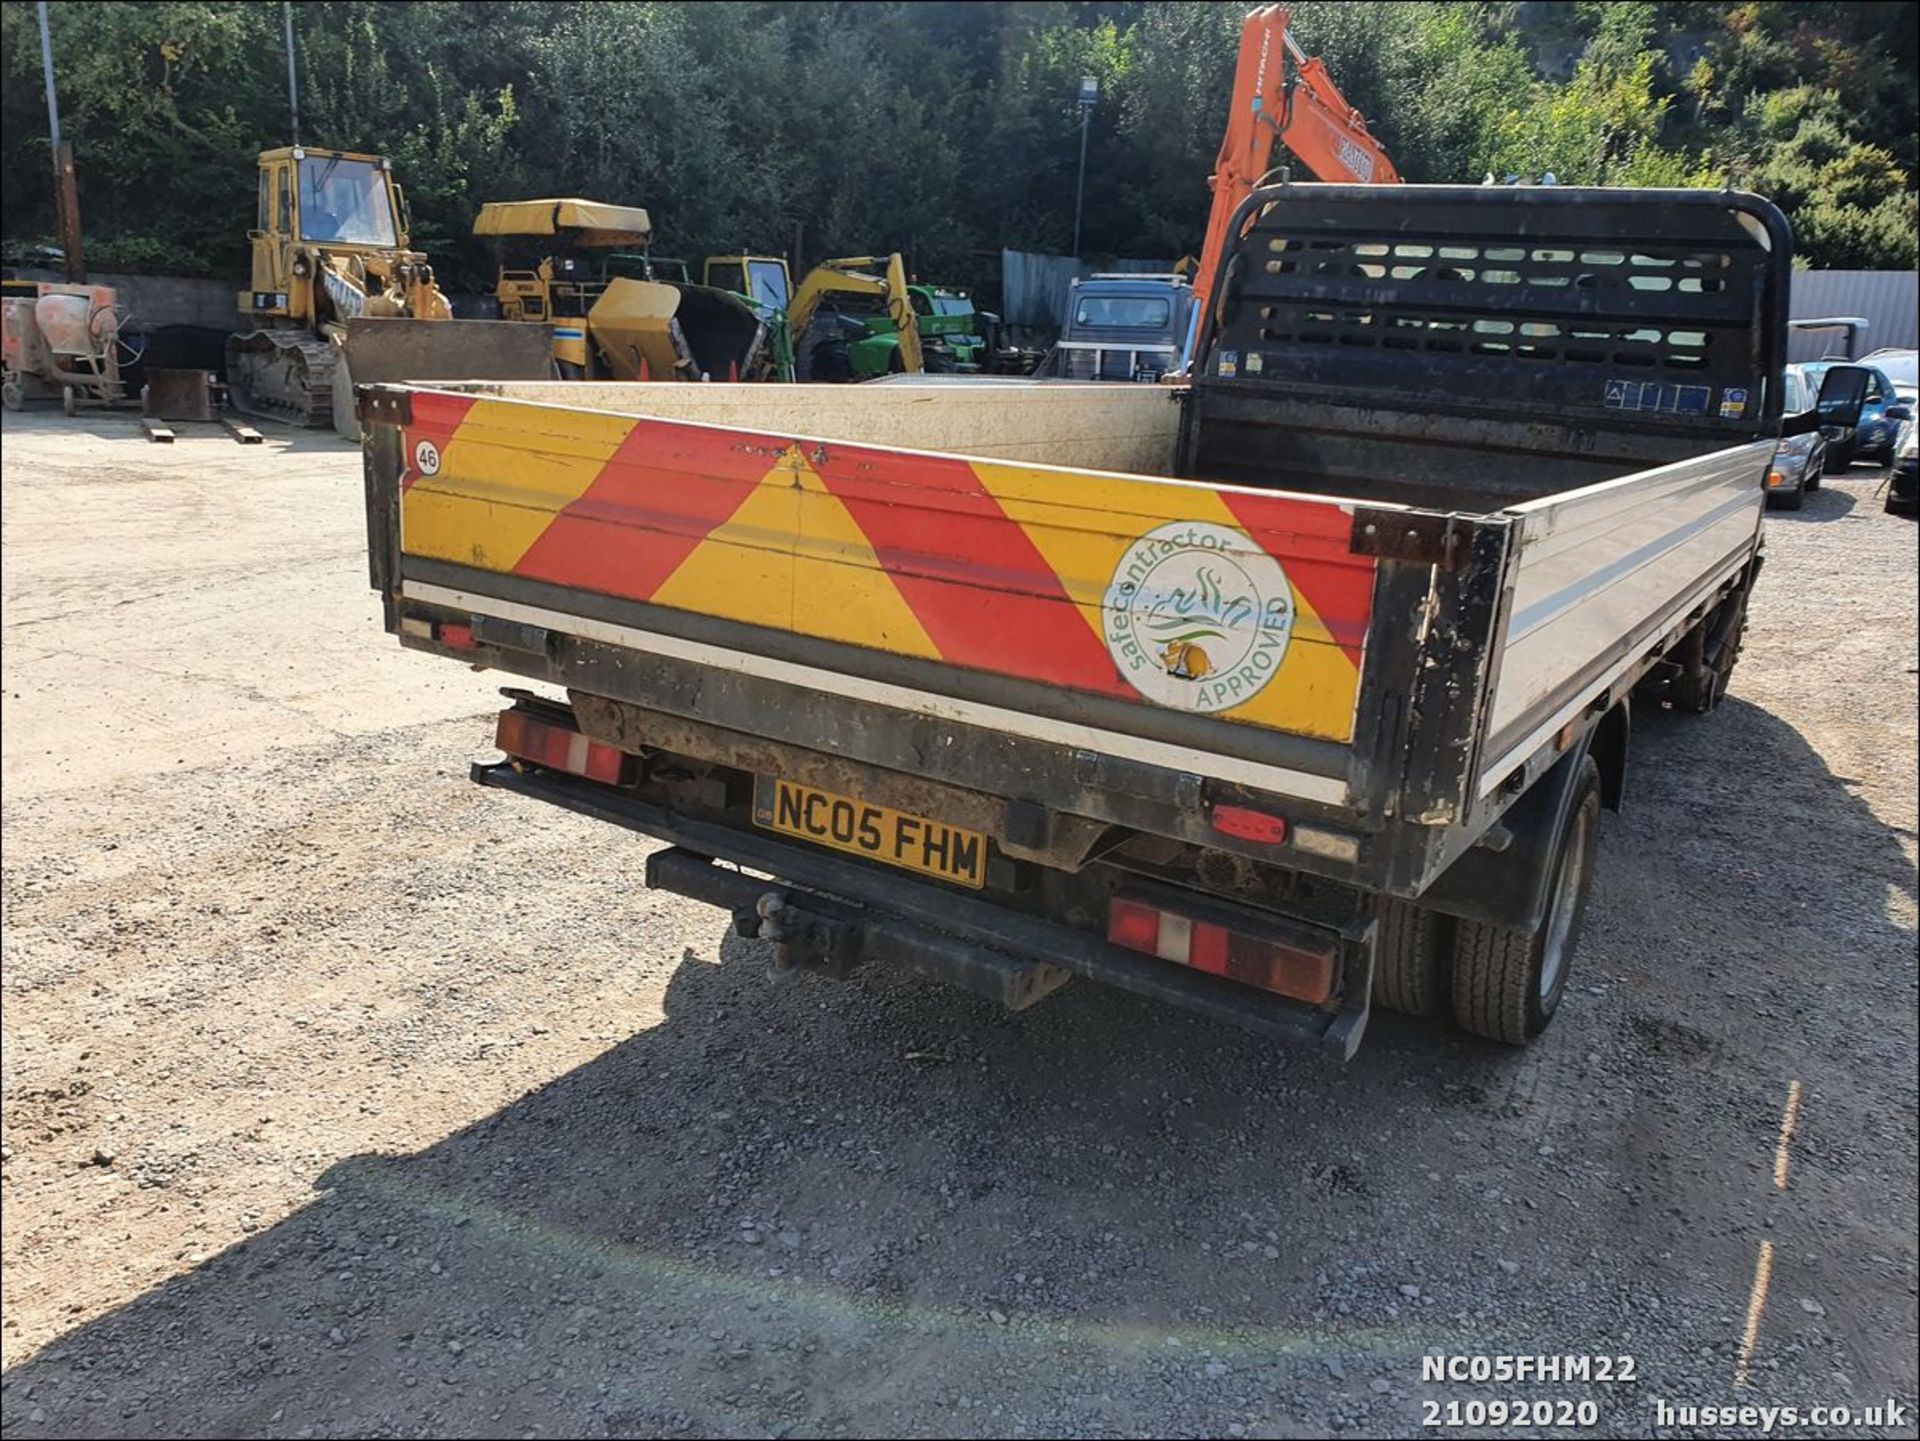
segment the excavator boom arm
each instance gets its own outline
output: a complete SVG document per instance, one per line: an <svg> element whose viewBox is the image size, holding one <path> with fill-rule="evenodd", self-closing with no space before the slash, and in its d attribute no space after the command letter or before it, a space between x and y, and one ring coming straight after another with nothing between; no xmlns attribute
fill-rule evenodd
<svg viewBox="0 0 1920 1441"><path fill-rule="evenodd" d="M917 318L913 310L902 256L897 252L885 257L851 257L824 261L804 277L788 308L788 326L795 352L804 344L806 332L823 299L834 292L881 296L896 331L905 372L919 374L924 368ZM884 268L881 274L871 273L874 268Z"/></svg>
<svg viewBox="0 0 1920 1441"><path fill-rule="evenodd" d="M1289 34L1289 11L1274 4L1251 12L1244 21L1227 128L1210 178L1213 200L1205 243L1195 278L1195 311L1204 315L1217 269L1230 237L1225 233L1238 206L1272 170L1275 145L1285 145L1318 180L1353 183L1399 183L1400 177L1388 154L1368 130L1364 117L1346 101L1319 58L1307 56Z"/></svg>
<svg viewBox="0 0 1920 1441"><path fill-rule="evenodd" d="M1316 57L1301 61L1290 104L1278 131L1279 138L1319 180L1352 183L1398 183L1400 178L1388 154L1368 130L1363 115L1347 103L1328 75L1323 61Z"/></svg>

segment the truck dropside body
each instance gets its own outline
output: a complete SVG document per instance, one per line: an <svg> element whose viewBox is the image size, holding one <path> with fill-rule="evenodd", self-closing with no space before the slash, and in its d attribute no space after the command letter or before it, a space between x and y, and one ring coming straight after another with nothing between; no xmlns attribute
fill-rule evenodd
<svg viewBox="0 0 1920 1441"><path fill-rule="evenodd" d="M474 777L660 838L648 880L723 905L785 963L841 972L874 958L902 962L1023 1006L1077 974L1349 1055L1366 1023L1383 905L1525 929L1548 901L1550 792L1589 753L1618 804L1632 693L1706 707L1730 669L1759 552L1764 477L1778 428L1790 237L1773 207L1740 193L1292 185L1258 191L1239 216L1189 385L999 384L757 387L513 383L364 389L371 579L402 644L563 689L566 702L517 691L500 733L509 758Z"/></svg>

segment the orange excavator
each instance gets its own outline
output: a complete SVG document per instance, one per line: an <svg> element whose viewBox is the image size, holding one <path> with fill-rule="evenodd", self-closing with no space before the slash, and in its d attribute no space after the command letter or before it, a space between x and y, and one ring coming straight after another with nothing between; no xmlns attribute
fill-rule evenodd
<svg viewBox="0 0 1920 1441"><path fill-rule="evenodd" d="M1385 150L1369 132L1363 115L1346 101L1319 58L1307 56L1289 32L1289 10L1273 4L1251 12L1244 22L1227 129L1209 183L1214 195L1204 248L1194 280L1194 315L1204 316L1220 260L1229 240L1227 229L1240 203L1270 175L1275 144L1283 144L1317 180L1369 184L1398 184L1401 178Z"/></svg>

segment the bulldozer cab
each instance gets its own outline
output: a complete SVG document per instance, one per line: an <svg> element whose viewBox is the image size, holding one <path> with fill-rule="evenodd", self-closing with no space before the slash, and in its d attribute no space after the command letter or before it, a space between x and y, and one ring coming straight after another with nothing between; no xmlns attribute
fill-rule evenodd
<svg viewBox="0 0 1920 1441"><path fill-rule="evenodd" d="M238 309L257 320L313 325L319 317L313 287L317 269L312 254L384 260L404 255L409 240L406 201L384 156L304 147L283 147L260 154L256 226L248 233L251 246L251 289L238 295Z"/></svg>
<svg viewBox="0 0 1920 1441"><path fill-rule="evenodd" d="M261 153L259 160L258 228L254 234L280 240L301 240L324 246L384 250L403 249L408 243L404 201L386 158L375 155L297 147L285 147Z"/></svg>

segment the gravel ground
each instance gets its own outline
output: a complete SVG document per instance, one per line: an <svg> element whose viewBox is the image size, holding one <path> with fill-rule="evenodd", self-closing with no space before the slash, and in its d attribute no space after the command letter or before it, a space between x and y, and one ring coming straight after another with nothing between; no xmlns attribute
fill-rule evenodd
<svg viewBox="0 0 1920 1441"><path fill-rule="evenodd" d="M1414 1435L1426 1401L1591 1400L1610 1434L1745 1434L1738 1428L1655 1424L1655 1405L1866 1405L1916 1395L1915 525L1880 513L1874 473L1854 472L1770 523L1770 557L1731 701L1710 719L1643 719L1628 810L1610 818L1574 990L1545 1042L1520 1055L1388 1017L1344 1070L1085 984L1022 1016L894 974L773 984L760 946L725 938L721 913L640 886L644 845L624 833L465 783L486 746L495 679L397 649L364 585L357 453L320 437L245 449L205 433L153 448L125 422L6 417L4 464L4 1428L7 1436ZM1631 1384L1423 1383L1421 1355L1598 1352L1636 1358Z"/></svg>

